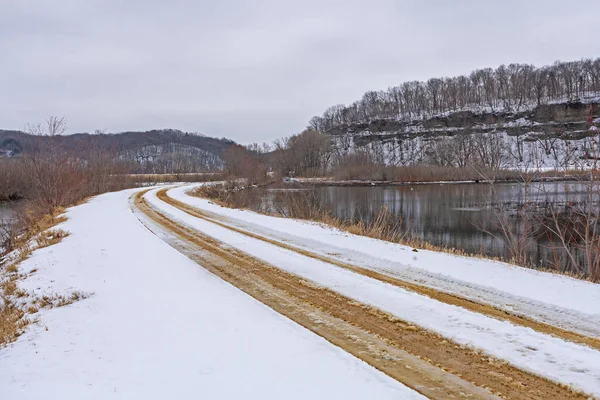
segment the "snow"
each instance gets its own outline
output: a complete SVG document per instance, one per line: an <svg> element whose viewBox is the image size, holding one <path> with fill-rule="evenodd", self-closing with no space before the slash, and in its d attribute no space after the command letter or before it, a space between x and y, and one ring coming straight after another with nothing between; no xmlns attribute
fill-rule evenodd
<svg viewBox="0 0 600 400"><path fill-rule="evenodd" d="M560 275L537 271L500 262L424 250L414 253L410 247L346 233L323 225L304 221L267 216L244 210L238 210L221 207L203 199L187 195L190 185L169 190L169 196L204 210L226 216L229 223L322 255L405 279L486 303L589 335L600 337L600 285Z"/></svg>
<svg viewBox="0 0 600 400"><path fill-rule="evenodd" d="M305 257L273 245L251 238L189 215L159 200L153 191L145 195L151 204L174 219L244 252L266 261L282 269L329 288L343 295L374 306L400 318L436 332L461 344L479 349L488 354L505 360L516 366L561 383L568 384L589 393L600 395L600 352L584 346L568 342L531 330L437 301L311 258ZM541 274L502 264L479 260L481 267L491 267L492 271L477 271L471 266L461 266L465 258L430 252L419 252L419 256L429 260L422 265L428 265L433 271L454 274L465 280L497 287L542 301L548 296L549 304L561 302L579 312L597 315L598 286L550 274ZM284 229L299 236L315 239L318 229L332 233L329 237L338 246L375 252L376 257L387 258L393 261L400 252L409 253L400 246L372 240L359 244L359 238L347 235L315 225L291 220L279 219L281 226L288 225ZM170 190L174 197L182 199L182 189ZM270 217L254 214L255 218L265 219ZM275 219L271 218L263 224L271 224ZM227 209L219 209L220 214L226 214Z"/></svg>
<svg viewBox="0 0 600 400"><path fill-rule="evenodd" d="M518 135L509 132L518 127L522 128L532 126L531 122L523 119L495 124L479 124L467 132L478 137L492 139L501 147L502 159L501 164L502 169L516 169L524 171L543 170L561 170L581 167L587 164L580 158L585 156L583 149L588 148L590 139L585 137L589 130L567 130L564 134L581 136L584 138L564 140L558 137L547 136L548 130L555 131L559 124L554 122L545 124L533 123L535 129ZM406 126L393 131L381 131L373 132L369 130L353 131L333 136L334 147L343 154L351 154L361 149L380 155L387 165L414 165L422 163L435 163L428 154L431 150L431 144L440 141L452 141L457 136L449 137L445 133L458 128L426 128L420 126ZM356 137L375 137L379 136L383 139L360 144L354 142ZM589 131L598 132L597 127L591 126Z"/></svg>
<svg viewBox="0 0 600 400"><path fill-rule="evenodd" d="M129 201L132 190L99 196L82 205L67 210L68 221L59 227L71 233L61 243L38 251L20 265L23 272L38 270L19 285L38 294L72 293L75 289L92 295L69 306L39 312L39 323L31 325L18 340L0 351L0 399L62 398L67 399L141 398L145 399L190 398L222 399L235 398L287 399L326 398L364 399L424 399L420 395L284 317L211 274L169 246L146 229L131 211Z"/></svg>

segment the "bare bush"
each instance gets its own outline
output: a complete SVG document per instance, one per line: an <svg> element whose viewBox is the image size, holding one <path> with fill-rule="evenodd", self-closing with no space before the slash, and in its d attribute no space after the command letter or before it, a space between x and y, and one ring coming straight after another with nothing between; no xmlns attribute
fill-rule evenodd
<svg viewBox="0 0 600 400"><path fill-rule="evenodd" d="M573 181L559 183L566 196L562 199L552 199L552 193L543 185L536 188L546 200L534 202L530 197L533 182L543 175L535 161L541 159L534 154L529 161L530 173L521 172L521 179L524 183L525 195L515 214L511 215L502 209L495 209L492 215L496 230L485 229L482 220L477 224L480 229L493 236L502 238L506 248L510 255L510 261L522 266L535 267L543 267L570 273L596 281L600 281L600 133L590 124L590 134L586 139L587 157L575 160L576 164L559 160L560 164L565 166L565 174L569 174ZM545 237L552 255L551 261L541 265L539 260L533 259L531 248L533 244L541 235ZM569 200L568 196L574 180L580 196L579 200ZM571 158L571 152L563 152L562 157ZM571 169L575 165L579 172L573 174ZM492 199L492 203L498 204L497 199ZM485 178L485 172L478 172ZM493 180L489 180L493 187Z"/></svg>
<svg viewBox="0 0 600 400"><path fill-rule="evenodd" d="M25 217L26 201L19 201L17 202L8 203L8 208L9 212L3 216L0 216L0 256L8 253L18 248L24 241L28 240L27 229L27 221Z"/></svg>
<svg viewBox="0 0 600 400"><path fill-rule="evenodd" d="M225 151L223 155L226 173L233 179L237 178L241 178L245 180L247 185L255 185L264 183L268 177L268 167L264 159L263 155L255 150L251 150L240 145L230 145Z"/></svg>
<svg viewBox="0 0 600 400"><path fill-rule="evenodd" d="M12 158L0 158L0 201L5 201L16 200L25 197L28 191L27 178L23 165L20 161Z"/></svg>
<svg viewBox="0 0 600 400"><path fill-rule="evenodd" d="M48 213L57 207L76 202L81 197L83 184L85 183L84 168L74 151L63 148L58 143L58 136L66 131L66 122L65 118L51 117L46 121L46 125L37 124L28 126L29 133L35 136L32 149L24 155L23 162L30 181L30 196L36 202L35 206L43 213ZM48 140L40 141L41 136L47 136Z"/></svg>
<svg viewBox="0 0 600 400"><path fill-rule="evenodd" d="M544 226L555 235L569 261L570 268L579 274L590 277L596 281L600 281L600 134L587 138L588 152L588 159L579 160L579 166L584 172L578 180L579 186L584 188L582 201L572 202L562 205L550 204L544 220ZM564 190L568 192L568 184L564 184Z"/></svg>
<svg viewBox="0 0 600 400"><path fill-rule="evenodd" d="M489 182L492 186L492 198L488 200L492 208L491 215L485 214L487 220L475 222L476 226L482 231L502 241L508 254L508 261L521 266L534 267L539 267L541 266L537 260L532 257L532 249L535 244L535 238L538 233L540 221L538 216L535 210L536 206L530 197L532 181L527 179L524 183L524 197L522 203L516 205L516 210L512 213L503 207L496 196L493 180ZM493 228L489 229L485 227L491 223Z"/></svg>
<svg viewBox="0 0 600 400"><path fill-rule="evenodd" d="M30 147L19 156L3 161L8 167L0 172L0 182L8 182L6 192L17 192L19 196L27 199L28 212L41 216L52 212L58 207L63 207L75 204L88 196L126 187L129 183L126 179L118 179L128 172L126 164L118 159L116 150L95 145L65 146L61 141L61 135L66 132L66 119L57 117L49 117L45 124L29 125L27 130L33 136Z"/></svg>
<svg viewBox="0 0 600 400"><path fill-rule="evenodd" d="M270 164L274 172L278 173L282 176L321 176L326 173L328 168L331 164L334 153L332 138L328 136L311 129L307 129L301 133L293 136L275 141L272 153L269 158Z"/></svg>
<svg viewBox="0 0 600 400"><path fill-rule="evenodd" d="M16 221L6 218L0 218L0 257L5 254L15 249L18 242L18 239L22 229L21 225Z"/></svg>

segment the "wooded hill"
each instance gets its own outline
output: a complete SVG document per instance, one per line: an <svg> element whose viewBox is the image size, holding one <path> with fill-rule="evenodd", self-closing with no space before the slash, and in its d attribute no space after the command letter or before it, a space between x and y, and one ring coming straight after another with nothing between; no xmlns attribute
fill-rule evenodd
<svg viewBox="0 0 600 400"><path fill-rule="evenodd" d="M572 168L583 160L596 159L595 150L598 145L598 126L600 122L600 58L569 62L556 62L552 66L538 67L526 64L513 64L473 71L469 74L450 78L432 78L425 82L406 82L383 91L369 91L359 100L349 105L339 105L328 108L323 115L311 119L308 128L332 137L334 151L339 158L359 154L371 163L390 165L413 165L422 164L465 167L475 165L493 169L508 168Z"/></svg>
<svg viewBox="0 0 600 400"><path fill-rule="evenodd" d="M588 103L596 101L600 98L600 58L569 62L557 62L550 66L538 67L527 64L518 64L502 65L495 69L489 68L475 70L468 75L452 77L433 78L426 81L411 81L380 91L368 91L358 100L349 105L336 105L329 108L321 116L313 117L308 127L321 132L327 132L358 124L369 124L379 120L397 120L401 121L422 120L462 111L469 111L476 114L517 113L532 109L543 105L557 103Z"/></svg>
<svg viewBox="0 0 600 400"><path fill-rule="evenodd" d="M140 132L125 132L112 134L102 133L80 133L53 137L54 143L65 150L83 154L91 149L110 152L120 159L138 164L133 172L147 172L151 173L168 172L198 172L222 167L222 156L224 149L235 142L228 139L219 139L172 129L165 129ZM0 156L17 156L21 153L33 151L36 146L43 147L45 142L51 139L46 136L36 136L20 131L0 130Z"/></svg>

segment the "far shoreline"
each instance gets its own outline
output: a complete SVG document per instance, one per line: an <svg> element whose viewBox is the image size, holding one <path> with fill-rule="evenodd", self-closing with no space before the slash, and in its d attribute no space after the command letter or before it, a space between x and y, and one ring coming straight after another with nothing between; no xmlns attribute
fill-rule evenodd
<svg viewBox="0 0 600 400"><path fill-rule="evenodd" d="M589 180L590 177L569 175L571 176L561 176L539 177L528 179L523 178L519 179L514 178L489 180L485 179L477 180L459 180L437 181L392 181L370 180L343 180L331 178L289 178L289 180L283 180L283 184L295 184L325 187L323 186L348 187L366 187L405 186L420 185L473 184L499 184L522 183L549 183L572 182L584 182Z"/></svg>

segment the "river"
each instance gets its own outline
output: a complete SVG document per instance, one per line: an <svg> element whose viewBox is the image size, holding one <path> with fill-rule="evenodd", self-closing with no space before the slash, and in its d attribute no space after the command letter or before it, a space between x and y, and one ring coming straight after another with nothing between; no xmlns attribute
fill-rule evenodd
<svg viewBox="0 0 600 400"><path fill-rule="evenodd" d="M397 220L398 229L414 238L421 239L437 246L455 248L471 254L483 254L508 260L513 257L501 225L505 224L518 233L524 229L531 232L526 249L528 263L550 268L560 264L561 269L569 269L568 261L555 236L540 224L540 218L547 213L551 205L556 211L586 202L586 184L574 182L554 182L525 185L521 183L483 184L432 184L401 186L347 187L319 187L302 190L284 190L287 196L294 196L302 202L318 202L320 207L328 210L337 217L346 220L370 222L384 206ZM281 204L275 205L282 189L260 189L262 207L273 207L281 209ZM535 213L536 218L524 219L523 206ZM598 207L596 194L594 207Z"/></svg>
<svg viewBox="0 0 600 400"><path fill-rule="evenodd" d="M12 205L12 203L6 202L0 202L0 222L3 221L12 219L14 216L14 211Z"/></svg>

